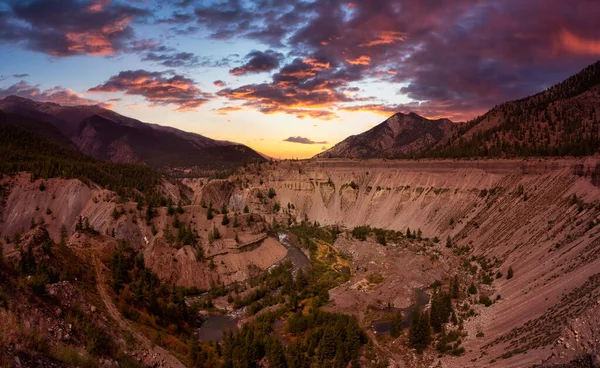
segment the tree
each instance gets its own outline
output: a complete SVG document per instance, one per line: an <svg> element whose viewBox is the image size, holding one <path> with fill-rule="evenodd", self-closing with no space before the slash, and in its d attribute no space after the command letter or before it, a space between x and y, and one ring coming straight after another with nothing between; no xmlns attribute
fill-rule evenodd
<svg viewBox="0 0 600 368"><path fill-rule="evenodd" d="M225 214L222 219L221 225L222 224L223 226L227 226L230 222L229 218L228 218L227 214Z"/></svg>
<svg viewBox="0 0 600 368"><path fill-rule="evenodd" d="M154 216L154 210L152 205L150 204L149 203L146 209L146 213L145 216L146 224L149 225L151 221Z"/></svg>
<svg viewBox="0 0 600 368"><path fill-rule="evenodd" d="M271 199L275 197L276 196L276 192L275 192L274 188L270 188L268 192L268 197Z"/></svg>
<svg viewBox="0 0 600 368"><path fill-rule="evenodd" d="M430 324L434 332L438 333L442 332L444 324L448 322L448 320L454 310L452 310L451 295L439 290L439 293L437 289L434 292L431 303L430 316Z"/></svg>
<svg viewBox="0 0 600 368"><path fill-rule="evenodd" d="M450 236L448 236L446 242L446 247L448 248L452 248L452 240Z"/></svg>
<svg viewBox="0 0 600 368"><path fill-rule="evenodd" d="M387 244L386 239L386 235L385 231L378 231L376 234L376 238L378 243L384 245L386 245Z"/></svg>
<svg viewBox="0 0 600 368"><path fill-rule="evenodd" d="M78 221L75 228L76 231L80 231L83 230L84 225L83 224L83 219L81 215L80 215L78 219Z"/></svg>
<svg viewBox="0 0 600 368"><path fill-rule="evenodd" d="M208 220L212 220L214 217L213 213L213 209L212 200L209 204L207 211L207 218Z"/></svg>
<svg viewBox="0 0 600 368"><path fill-rule="evenodd" d="M178 204L176 209L177 213L182 214L184 213L184 208L183 210L181 199L180 201L179 199Z"/></svg>
<svg viewBox="0 0 600 368"><path fill-rule="evenodd" d="M249 213L249 209L248 205L245 205L243 211L245 213Z"/></svg>
<svg viewBox="0 0 600 368"><path fill-rule="evenodd" d="M237 212L234 216L234 218L233 227L235 228L239 227L239 222Z"/></svg>
<svg viewBox="0 0 600 368"><path fill-rule="evenodd" d="M402 327L402 315L399 311L394 317L391 323L390 328L390 334L393 338L397 338L400 336Z"/></svg>
<svg viewBox="0 0 600 368"><path fill-rule="evenodd" d="M407 228L406 235L407 238L411 238L411 233L410 228Z"/></svg>
<svg viewBox="0 0 600 368"><path fill-rule="evenodd" d="M417 236L417 239L421 240L422 238L422 232L420 228L418 228L416 238Z"/></svg>
<svg viewBox="0 0 600 368"><path fill-rule="evenodd" d="M409 331L409 346L414 349L420 354L424 351L431 342L431 334L429 316L427 312L422 313L417 309L413 312L413 317Z"/></svg>
<svg viewBox="0 0 600 368"><path fill-rule="evenodd" d="M190 360L193 364L195 366L201 366L201 348L197 340L193 335L188 341L188 355Z"/></svg>
<svg viewBox="0 0 600 368"><path fill-rule="evenodd" d="M451 281L450 286L450 292L452 299L458 299L459 297L460 290L458 276L459 275L455 275Z"/></svg>
<svg viewBox="0 0 600 368"><path fill-rule="evenodd" d="M477 293L477 289L475 285L472 283L471 283L468 289L468 293L472 295L475 295Z"/></svg>
<svg viewBox="0 0 600 368"><path fill-rule="evenodd" d="M507 272L507 274L506 279L508 280L512 278L514 274L514 272L512 268L512 266L510 266Z"/></svg>

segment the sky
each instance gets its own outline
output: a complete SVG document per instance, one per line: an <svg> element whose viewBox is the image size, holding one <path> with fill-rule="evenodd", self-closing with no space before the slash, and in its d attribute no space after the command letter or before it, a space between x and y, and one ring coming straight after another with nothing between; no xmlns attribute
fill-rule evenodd
<svg viewBox="0 0 600 368"><path fill-rule="evenodd" d="M600 3L596 0L341 0L159 0L0 0L0 98L12 95L67 105L98 104L142 121L167 125L213 138L243 143L273 158L306 158L325 150L350 135L362 133L397 112L414 112L429 118L448 118L455 122L466 121L503 102L537 93L600 59Z"/></svg>

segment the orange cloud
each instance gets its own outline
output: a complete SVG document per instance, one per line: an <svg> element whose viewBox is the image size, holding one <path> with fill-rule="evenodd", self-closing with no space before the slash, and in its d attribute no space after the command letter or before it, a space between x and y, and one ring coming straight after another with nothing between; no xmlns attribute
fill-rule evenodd
<svg viewBox="0 0 600 368"><path fill-rule="evenodd" d="M398 41L404 41L407 39L407 35L405 33L393 31L383 31L378 34L376 39L359 45L359 47L369 47L379 45L383 45L390 44L394 43Z"/></svg>
<svg viewBox="0 0 600 368"><path fill-rule="evenodd" d="M558 38L559 44L562 48L573 53L587 55L600 55L600 39L588 39L580 37L565 29L562 29L560 33Z"/></svg>
<svg viewBox="0 0 600 368"><path fill-rule="evenodd" d="M92 13L97 13L102 11L108 6L112 3L112 0L96 0L95 2L87 7L87 10Z"/></svg>
<svg viewBox="0 0 600 368"><path fill-rule="evenodd" d="M212 109L219 115L227 115L232 112L235 112L243 110L243 108L238 106L227 106L225 107L218 108L216 109Z"/></svg>
<svg viewBox="0 0 600 368"><path fill-rule="evenodd" d="M323 62L319 61L313 58L309 58L307 59L302 60L304 63L309 65L315 69L320 70L325 69L329 69L330 67L330 62Z"/></svg>
<svg viewBox="0 0 600 368"><path fill-rule="evenodd" d="M371 60L371 59L369 56L363 55L357 58L347 60L348 63L352 65L369 65Z"/></svg>
<svg viewBox="0 0 600 368"><path fill-rule="evenodd" d="M66 33L65 36L69 44L67 48L70 52L77 53L84 53L92 55L115 55L116 51L113 46L112 37L119 33L124 31L128 26L132 19L129 17L125 17L114 22L114 23L105 25L98 32L74 32Z"/></svg>
<svg viewBox="0 0 600 368"><path fill-rule="evenodd" d="M208 101L211 95L203 92L197 87L195 81L180 75L174 74L170 71L164 72L151 72L144 70L130 70L121 72L119 74L112 77L106 82L88 90L89 93L100 92L124 92L125 94L143 96L152 106L160 106L173 105L177 106L176 110L184 112L189 111L194 111Z"/></svg>

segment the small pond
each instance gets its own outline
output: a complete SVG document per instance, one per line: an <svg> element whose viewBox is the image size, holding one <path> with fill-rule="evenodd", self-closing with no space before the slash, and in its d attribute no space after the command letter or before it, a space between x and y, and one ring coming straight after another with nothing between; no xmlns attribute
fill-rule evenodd
<svg viewBox="0 0 600 368"><path fill-rule="evenodd" d="M430 296L422 289L419 288L415 290L416 298L416 302L408 307L404 308L393 308L393 307L382 309L381 312L392 313L402 312L402 329L406 329L409 328L412 321L414 311L418 308L420 309L429 304ZM391 326L391 319L387 320L372 321L372 329L377 334L389 334Z"/></svg>
<svg viewBox="0 0 600 368"><path fill-rule="evenodd" d="M231 331L236 330L239 318L233 317L229 315L219 314L209 314L206 318L202 323L199 331L198 336L201 341L218 341L222 340L223 336L223 331Z"/></svg>

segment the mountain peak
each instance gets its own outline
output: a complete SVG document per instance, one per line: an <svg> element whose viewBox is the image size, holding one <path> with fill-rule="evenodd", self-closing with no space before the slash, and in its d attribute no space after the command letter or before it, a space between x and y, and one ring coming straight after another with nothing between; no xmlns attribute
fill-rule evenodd
<svg viewBox="0 0 600 368"><path fill-rule="evenodd" d="M396 158L418 155L448 136L454 127L453 123L448 119L430 120L423 117L414 112L407 113L396 113L383 122L368 131L358 135L352 136L317 156L325 158L373 158L377 157Z"/></svg>

